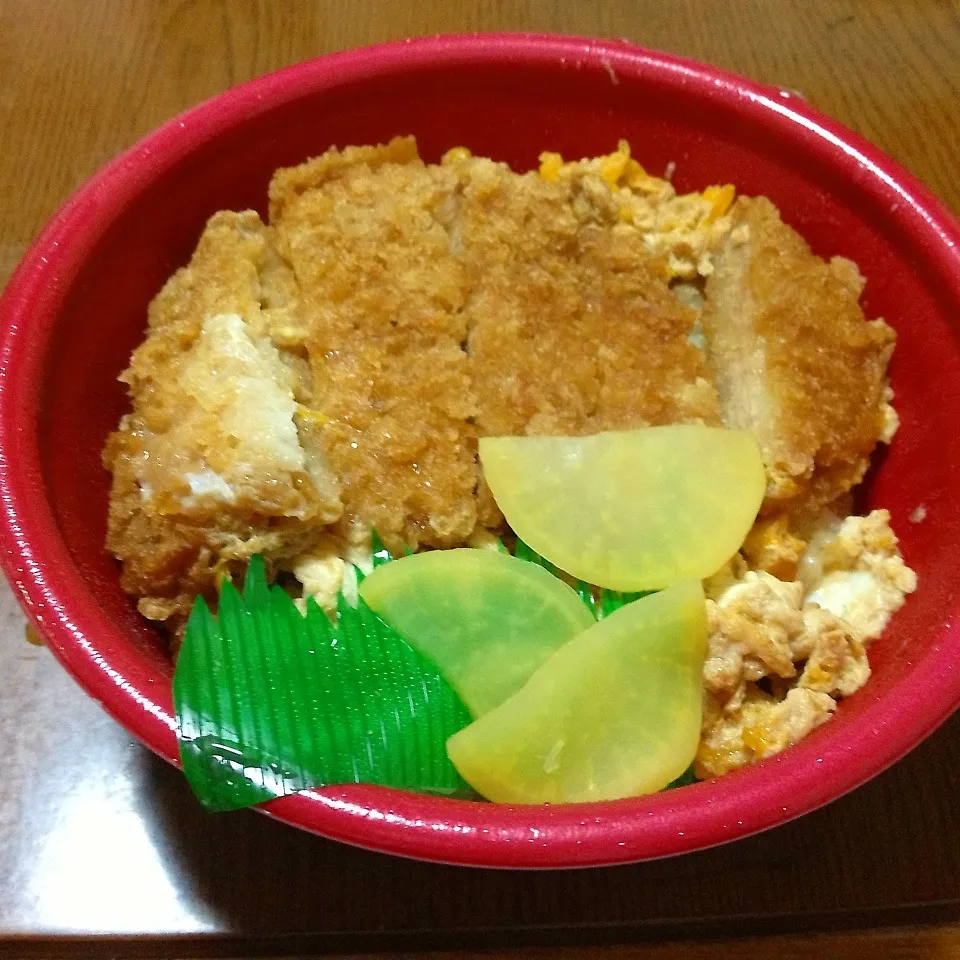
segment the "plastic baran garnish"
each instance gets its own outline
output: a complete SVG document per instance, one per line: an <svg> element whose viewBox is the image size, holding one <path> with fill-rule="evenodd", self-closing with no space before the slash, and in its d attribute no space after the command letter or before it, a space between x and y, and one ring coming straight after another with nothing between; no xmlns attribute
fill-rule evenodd
<svg viewBox="0 0 960 960"><path fill-rule="evenodd" d="M700 581L687 581L624 606L557 650L518 692L456 734L448 742L448 752L465 779L490 801L509 803L559 803L610 800L653 792L667 787L684 773L694 757L700 734L703 666L707 629L704 595Z"/></svg>
<svg viewBox="0 0 960 960"><path fill-rule="evenodd" d="M355 609L340 595L335 626L311 598L303 616L287 593L278 586L268 587L262 557L250 561L242 597L230 583L223 584L217 619L200 597L194 605L176 666L173 688L182 765L191 786L207 809L233 810L320 785L364 782L447 795L469 792L446 755L446 738L471 722L468 710L436 670L361 601Z"/></svg>
<svg viewBox="0 0 960 960"><path fill-rule="evenodd" d="M607 589L633 592L659 589L684 579L702 579L714 573L739 549L757 514L765 491L765 471L757 442L748 432L695 425L675 425L576 437L481 437L478 447L485 478L510 527L532 549L571 576Z"/></svg>
<svg viewBox="0 0 960 960"><path fill-rule="evenodd" d="M528 563L495 550L463 548L422 553L399 559L377 570L360 584L360 595L367 604L431 662L452 685L474 716L480 716L517 691L552 653L595 622L591 612L569 586L536 563Z"/></svg>
<svg viewBox="0 0 960 960"><path fill-rule="evenodd" d="M629 603L648 595L650 591L627 593L601 588L563 574L556 566L538 554L520 539L517 538L513 554L516 558L538 564L571 586L597 620L602 619Z"/></svg>

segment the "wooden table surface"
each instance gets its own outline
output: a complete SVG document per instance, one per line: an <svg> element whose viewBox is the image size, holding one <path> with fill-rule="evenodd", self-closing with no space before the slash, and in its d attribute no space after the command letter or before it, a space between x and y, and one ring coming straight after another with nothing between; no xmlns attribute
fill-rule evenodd
<svg viewBox="0 0 960 960"><path fill-rule="evenodd" d="M960 957L960 860L960 718L956 718L893 770L833 806L765 835L702 854L637 867L536 875L467 871L398 861L309 837L250 813L211 819L200 813L181 780L89 702L44 649L26 644L22 617L6 590L0 594L0 735L5 763L0 785L0 954L77 956L107 951L102 936L113 936L111 954L164 955L438 948L466 951L540 943L521 957L874 957ZM620 37L710 62L797 92L890 152L960 211L960 3L948 0L288 0L0 0L0 284L4 283L29 241L67 194L105 161L169 116L233 84L300 60L357 45L439 31L526 30ZM584 944L754 933L781 933L773 939L585 949ZM920 925L900 932L880 928L896 923Z"/></svg>

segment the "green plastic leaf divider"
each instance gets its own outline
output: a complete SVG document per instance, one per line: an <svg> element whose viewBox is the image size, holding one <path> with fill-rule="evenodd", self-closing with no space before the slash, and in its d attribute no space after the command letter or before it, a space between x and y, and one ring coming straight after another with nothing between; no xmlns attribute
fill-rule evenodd
<svg viewBox="0 0 960 960"><path fill-rule="evenodd" d="M538 554L523 541L517 537L514 554L517 558L540 565L556 576L568 583L577 593L597 620L602 619L629 603L649 595L650 591L631 593L624 593L594 586L578 579L570 577L560 571L550 562Z"/></svg>
<svg viewBox="0 0 960 960"><path fill-rule="evenodd" d="M699 781L695 774L693 764L687 770L663 789L672 789L697 783Z"/></svg>
<svg viewBox="0 0 960 960"><path fill-rule="evenodd" d="M361 601L354 608L340 595L335 625L311 597L303 614L283 588L268 586L263 558L256 555L249 564L242 596L229 581L223 585L217 618L199 597L190 616L173 683L182 765L192 788L208 810L236 809L320 785L365 782L448 795L473 795L446 755L445 740L471 722L468 710L432 665L394 632ZM374 563L388 562L391 556L380 546Z"/></svg>
<svg viewBox="0 0 960 960"><path fill-rule="evenodd" d="M394 559L390 552L386 548L376 530L373 530L371 535L372 539L372 564L374 568L378 567Z"/></svg>

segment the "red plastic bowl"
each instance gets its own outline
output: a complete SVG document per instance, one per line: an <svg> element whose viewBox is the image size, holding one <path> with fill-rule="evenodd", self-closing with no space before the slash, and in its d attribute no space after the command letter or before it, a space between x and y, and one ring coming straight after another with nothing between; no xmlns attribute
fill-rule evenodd
<svg viewBox="0 0 960 960"><path fill-rule="evenodd" d="M546 148L573 158L610 150L625 136L646 168L660 172L673 160L680 189L733 180L742 193L768 195L820 254L853 257L868 278L864 302L869 316L884 316L900 333L891 374L903 426L869 487L868 503L890 508L907 562L918 571L920 587L871 652L874 676L862 691L842 703L834 719L797 746L744 772L647 798L577 806L513 807L437 799L368 786L324 789L272 802L264 810L282 820L333 838L396 854L462 864L508 867L556 867L637 861L702 848L774 826L836 798L883 770L924 738L960 704L960 634L957 578L960 556L960 230L943 207L919 182L879 152L785 91L763 87L711 68L619 43L536 36L489 35L427 39L360 50L307 62L232 90L169 122L97 174L56 215L30 249L0 302L0 487L4 570L52 651L88 692L145 744L173 763L177 753L170 685L172 667L160 639L119 589L117 565L103 550L108 483L99 451L128 402L116 378L143 333L146 305L170 273L187 260L206 218L220 208L264 207L271 172L337 145L381 142L396 134L415 133L430 160L456 144L527 169Z"/></svg>

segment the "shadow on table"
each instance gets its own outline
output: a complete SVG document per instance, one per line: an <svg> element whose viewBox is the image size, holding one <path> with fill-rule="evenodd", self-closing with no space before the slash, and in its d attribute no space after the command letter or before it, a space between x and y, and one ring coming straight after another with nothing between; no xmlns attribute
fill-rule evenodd
<svg viewBox="0 0 960 960"><path fill-rule="evenodd" d="M335 949L596 942L650 935L701 935L758 930L805 929L960 918L960 803L960 715L889 772L829 807L767 833L715 849L668 860L600 870L513 872L466 869L414 862L363 851L301 832L249 811L211 816L201 809L180 773L144 750L145 788L156 800L144 807L148 830L184 896L194 898L220 921L223 934L267 939L291 937Z"/></svg>

